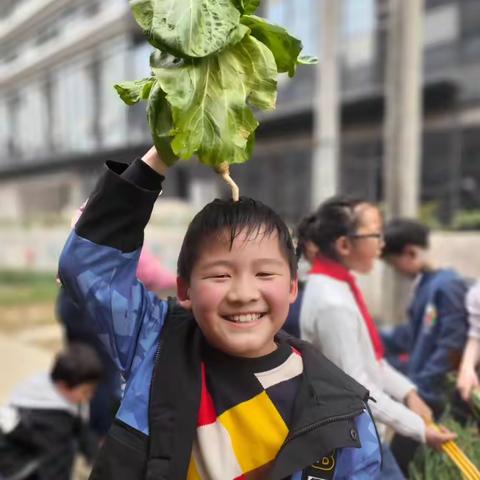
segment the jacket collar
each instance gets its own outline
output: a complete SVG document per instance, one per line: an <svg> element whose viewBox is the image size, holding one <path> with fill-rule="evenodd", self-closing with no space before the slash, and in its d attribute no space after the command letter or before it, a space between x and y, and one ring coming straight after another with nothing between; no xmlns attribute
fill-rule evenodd
<svg viewBox="0 0 480 480"><path fill-rule="evenodd" d="M304 365L304 374L294 409L293 421L287 438L275 461L271 477L272 480L282 479L314 463L335 449L347 447L359 447L360 443L354 425L354 417L358 416L365 408L369 395L367 390L333 364L310 344L292 337L284 332L280 332L277 337L281 341L286 341L301 352Z"/></svg>
<svg viewBox="0 0 480 480"><path fill-rule="evenodd" d="M304 366L304 381L300 392L305 397L301 399L303 406L294 417L295 426L301 427L313 420L317 421L338 415L342 415L356 409L369 399L368 390L346 374L330 361L317 349L307 342L300 340L281 331L277 336L278 341L285 341L301 352ZM315 412L312 417L306 415L310 409Z"/></svg>

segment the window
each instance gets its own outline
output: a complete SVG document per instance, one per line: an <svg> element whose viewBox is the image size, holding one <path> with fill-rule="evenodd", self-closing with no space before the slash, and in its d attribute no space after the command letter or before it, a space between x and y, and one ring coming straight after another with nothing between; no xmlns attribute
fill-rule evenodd
<svg viewBox="0 0 480 480"><path fill-rule="evenodd" d="M20 106L20 97L17 95L12 95L7 101L7 114L8 120L6 125L8 130L7 137L7 149L8 155L13 157L19 154L15 140L14 132L18 131L19 124L18 119L18 114Z"/></svg>
<svg viewBox="0 0 480 480"><path fill-rule="evenodd" d="M86 5L85 8L85 12L87 17L91 17L97 15L99 12L101 7L99 1L92 1L92 2Z"/></svg>
<svg viewBox="0 0 480 480"><path fill-rule="evenodd" d="M375 4L374 0L344 0L342 16L342 25L343 49L344 61L347 68L353 68L369 64L373 62L375 58L375 35L376 29Z"/></svg>
<svg viewBox="0 0 480 480"><path fill-rule="evenodd" d="M304 47L303 53L310 55L318 55L318 37L320 29L319 0L266 0L264 16L271 22L279 25L287 29L287 31L301 40Z"/></svg>
<svg viewBox="0 0 480 480"><path fill-rule="evenodd" d="M49 41L54 38L58 34L57 25L55 24L51 24L39 30L36 40L36 44L39 45L43 44Z"/></svg>
<svg viewBox="0 0 480 480"><path fill-rule="evenodd" d="M9 121L7 107L7 103L6 98L0 97L0 161L6 161L8 157L8 145L10 133L9 128Z"/></svg>
<svg viewBox="0 0 480 480"><path fill-rule="evenodd" d="M53 77L53 129L53 141L56 148L61 151L89 151L95 144L95 140L92 127L94 120L94 107L95 95L91 72L88 65L83 63L72 64L62 67Z"/></svg>
<svg viewBox="0 0 480 480"><path fill-rule="evenodd" d="M127 115L127 107L120 99L112 86L120 81L129 80L129 75L127 70L128 56L128 43L126 38L120 38L103 47L102 56L103 57L100 65L100 91L101 101L100 124L101 140L103 145L111 147L116 146L128 144Z"/></svg>
<svg viewBox="0 0 480 480"><path fill-rule="evenodd" d="M459 33L459 14L458 5L454 3L433 8L426 11L424 23L424 47L428 48L455 41Z"/></svg>
<svg viewBox="0 0 480 480"><path fill-rule="evenodd" d="M18 146L27 157L38 156L45 152L48 139L48 109L47 100L44 93L43 83L37 82L31 84L26 88L22 89L22 101L20 105L18 117L18 129L16 132L16 139L18 142Z"/></svg>

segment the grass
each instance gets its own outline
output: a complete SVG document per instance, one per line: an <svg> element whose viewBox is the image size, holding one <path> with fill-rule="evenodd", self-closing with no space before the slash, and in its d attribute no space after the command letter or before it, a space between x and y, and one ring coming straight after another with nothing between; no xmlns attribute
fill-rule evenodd
<svg viewBox="0 0 480 480"><path fill-rule="evenodd" d="M54 302L58 292L58 286L55 280L55 274L51 273L42 273L27 271L0 271L0 307L24 306L42 303L50 303Z"/></svg>
<svg viewBox="0 0 480 480"><path fill-rule="evenodd" d="M54 273L41 273L29 271L14 271L0 270L0 333L7 334L14 334L29 328L52 324L55 320L55 301L58 291L58 287Z"/></svg>

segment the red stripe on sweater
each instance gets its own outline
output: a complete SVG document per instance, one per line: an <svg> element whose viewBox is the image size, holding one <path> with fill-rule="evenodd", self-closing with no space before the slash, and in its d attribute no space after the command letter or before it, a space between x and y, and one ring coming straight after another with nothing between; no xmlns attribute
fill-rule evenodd
<svg viewBox="0 0 480 480"><path fill-rule="evenodd" d="M205 365L202 361L201 366L201 395L199 411L197 423L197 427L198 427L215 423L217 417L216 416L213 400L207 388L206 381L206 376Z"/></svg>

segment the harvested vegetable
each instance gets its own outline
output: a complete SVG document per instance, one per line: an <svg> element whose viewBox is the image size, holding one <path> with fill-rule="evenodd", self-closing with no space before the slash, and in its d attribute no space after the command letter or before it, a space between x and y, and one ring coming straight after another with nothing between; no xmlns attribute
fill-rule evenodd
<svg viewBox="0 0 480 480"><path fill-rule="evenodd" d="M458 445L453 441L448 441L442 445L441 450L450 458L460 471L466 480L480 480L480 472L477 468ZM438 425L433 424L434 427L440 430Z"/></svg>
<svg viewBox="0 0 480 480"><path fill-rule="evenodd" d="M125 82L115 85L120 98L129 105L142 101L147 101L147 118L155 146L166 163L172 166L179 158L188 159L196 155L200 162L213 168L231 186L233 199L238 201L239 189L230 177L229 164L246 162L252 154L258 123L252 109L274 110L276 102L278 74L285 72L293 77L298 64L311 64L317 62L314 57L301 57L302 43L281 27L271 24L254 14L261 0L130 0L131 9L135 19L155 49L150 58L152 76L141 80Z"/></svg>
<svg viewBox="0 0 480 480"><path fill-rule="evenodd" d="M450 418L445 418L442 422L448 429L458 434L456 442L448 442L445 453L435 451L425 446L421 446L418 450L412 463L409 470L409 478L413 480L458 480L464 478L470 480L470 479L479 480L478 471L478 462L480 458L480 443L478 439L478 426L474 423L470 423L465 426L462 426ZM457 460L461 466L462 470L457 465ZM470 461L465 461L466 456ZM472 464L477 464L472 469ZM467 472L463 476L462 471Z"/></svg>

